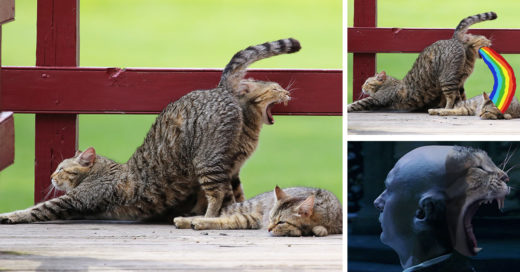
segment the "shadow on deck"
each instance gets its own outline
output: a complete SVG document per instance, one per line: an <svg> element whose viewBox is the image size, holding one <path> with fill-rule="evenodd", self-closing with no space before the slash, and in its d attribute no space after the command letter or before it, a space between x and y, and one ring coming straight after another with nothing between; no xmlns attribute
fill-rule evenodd
<svg viewBox="0 0 520 272"><path fill-rule="evenodd" d="M290 271L342 271L342 235L334 235L323 237L272 237L264 230L214 230L204 231L180 230L170 225L157 225L86 221L64 222L43 223L19 225L0 225L0 270L76 271L99 270L168 270L211 271L215 270L234 271L263 271L267 270Z"/></svg>
<svg viewBox="0 0 520 272"><path fill-rule="evenodd" d="M362 134L367 135L414 134L436 135L441 134L446 135L453 134L476 135L509 134L520 134L520 119L502 120L482 120L478 117L474 116L431 116L426 113L383 112L355 112L347 114L348 118L348 135Z"/></svg>

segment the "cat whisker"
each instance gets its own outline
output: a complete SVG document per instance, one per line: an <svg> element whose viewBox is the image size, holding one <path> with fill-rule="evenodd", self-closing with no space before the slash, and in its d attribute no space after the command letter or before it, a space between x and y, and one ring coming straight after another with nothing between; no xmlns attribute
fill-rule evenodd
<svg viewBox="0 0 520 272"><path fill-rule="evenodd" d="M516 167L520 166L520 164L516 164L514 165L505 171L503 171L507 174L512 170L518 168Z"/></svg>
<svg viewBox="0 0 520 272"><path fill-rule="evenodd" d="M293 87L295 86L294 85L296 81L293 79L291 79L288 84L286 88L284 89L286 90L290 93L291 93L296 90L298 89Z"/></svg>
<svg viewBox="0 0 520 272"><path fill-rule="evenodd" d="M53 197L57 196L56 195L56 191L54 185L51 183L50 187L49 185L48 188L44 191L48 191L47 192L44 198L43 199L43 200L47 200L51 193L54 191L54 193Z"/></svg>
<svg viewBox="0 0 520 272"><path fill-rule="evenodd" d="M504 170L505 166L508 164L511 159L515 154L518 148L517 146L510 154L512 144L510 146L508 150L508 151L504 160L501 164L501 170Z"/></svg>
<svg viewBox="0 0 520 272"><path fill-rule="evenodd" d="M362 98L363 94L363 92L360 92L360 94L357 99L358 100L360 100Z"/></svg>

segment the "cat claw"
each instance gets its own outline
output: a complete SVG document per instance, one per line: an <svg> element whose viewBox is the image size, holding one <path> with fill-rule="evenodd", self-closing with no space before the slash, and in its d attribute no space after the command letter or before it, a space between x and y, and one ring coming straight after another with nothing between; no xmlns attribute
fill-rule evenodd
<svg viewBox="0 0 520 272"><path fill-rule="evenodd" d="M14 223L11 219L7 218L1 218L0 220L0 224L14 224Z"/></svg>

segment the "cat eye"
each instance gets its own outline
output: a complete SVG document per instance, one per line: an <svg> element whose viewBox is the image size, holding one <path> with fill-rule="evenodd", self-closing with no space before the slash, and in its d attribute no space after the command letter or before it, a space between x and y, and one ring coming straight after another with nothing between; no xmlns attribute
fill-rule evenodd
<svg viewBox="0 0 520 272"><path fill-rule="evenodd" d="M483 171L486 172L487 172L483 167L479 166L475 167L478 168L478 169Z"/></svg>

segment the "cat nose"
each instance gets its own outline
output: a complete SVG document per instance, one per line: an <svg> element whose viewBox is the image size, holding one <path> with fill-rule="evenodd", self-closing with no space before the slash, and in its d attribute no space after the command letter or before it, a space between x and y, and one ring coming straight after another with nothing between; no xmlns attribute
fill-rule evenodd
<svg viewBox="0 0 520 272"><path fill-rule="evenodd" d="M500 180L507 183L507 181L508 183L510 179L509 178L506 173L505 175L504 173L504 175L500 177Z"/></svg>

